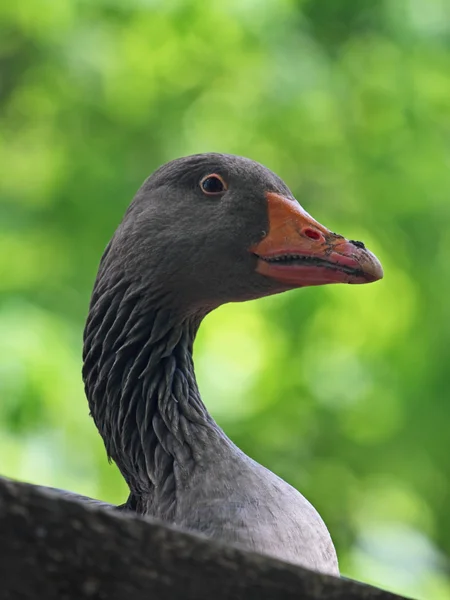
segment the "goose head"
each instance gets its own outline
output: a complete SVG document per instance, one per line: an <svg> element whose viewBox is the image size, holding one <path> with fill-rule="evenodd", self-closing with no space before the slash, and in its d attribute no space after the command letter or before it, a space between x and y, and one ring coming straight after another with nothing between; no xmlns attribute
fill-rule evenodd
<svg viewBox="0 0 450 600"><path fill-rule="evenodd" d="M144 182L128 210L105 255L103 269L127 272L128 278L148 287L148 295L159 294L163 303L187 313L208 311L222 303L252 299L296 288L334 283L362 284L376 281L383 276L382 268L376 257L360 242L350 241L321 225L302 208L284 182L267 168L249 159L230 155L210 153L179 158L161 167Z"/></svg>

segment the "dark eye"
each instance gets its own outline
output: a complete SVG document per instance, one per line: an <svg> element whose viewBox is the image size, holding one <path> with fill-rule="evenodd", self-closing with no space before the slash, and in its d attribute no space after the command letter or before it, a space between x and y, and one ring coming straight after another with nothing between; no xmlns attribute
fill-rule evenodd
<svg viewBox="0 0 450 600"><path fill-rule="evenodd" d="M227 187L223 179L219 175L215 174L211 174L203 178L200 183L200 186L203 192L208 195L214 195L219 194L226 191Z"/></svg>

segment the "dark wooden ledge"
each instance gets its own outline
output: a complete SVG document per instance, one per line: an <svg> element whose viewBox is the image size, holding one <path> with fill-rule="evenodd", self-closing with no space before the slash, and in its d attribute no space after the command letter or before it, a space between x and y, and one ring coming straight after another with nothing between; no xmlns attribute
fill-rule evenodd
<svg viewBox="0 0 450 600"><path fill-rule="evenodd" d="M150 521L69 499L58 493L31 485L0 479L0 600L82 600L86 599L111 600L301 600L359 600L366 599L393 600L400 597L378 589L351 581L322 575L269 558L236 549Z"/></svg>

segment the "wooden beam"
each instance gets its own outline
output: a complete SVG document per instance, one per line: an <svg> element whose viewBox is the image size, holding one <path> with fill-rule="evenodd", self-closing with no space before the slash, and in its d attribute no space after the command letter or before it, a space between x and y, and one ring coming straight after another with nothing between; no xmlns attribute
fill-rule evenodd
<svg viewBox="0 0 450 600"><path fill-rule="evenodd" d="M393 600L400 597L378 589L347 580L319 574L263 556L220 544L197 535L187 533L151 520L140 518L108 508L93 506L41 487L0 479L0 600L267 600L271 599L294 600Z"/></svg>

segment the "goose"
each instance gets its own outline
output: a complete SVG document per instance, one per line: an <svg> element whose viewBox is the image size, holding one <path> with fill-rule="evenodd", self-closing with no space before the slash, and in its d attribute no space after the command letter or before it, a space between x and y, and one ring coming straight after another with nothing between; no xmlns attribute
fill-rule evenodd
<svg viewBox="0 0 450 600"><path fill-rule="evenodd" d="M284 182L269 169L245 157L208 152L176 159L157 169L141 186L102 256L94 286L84 333L83 378L91 415L104 442L108 458L116 463L131 492L123 508L211 538L328 574L339 575L338 562L330 533L316 510L296 489L241 451L211 417L200 396L193 364L193 343L203 318L220 305L264 297L301 287L335 283L359 284L377 281L384 275L379 260L358 241L350 241L319 224L302 208Z"/></svg>

